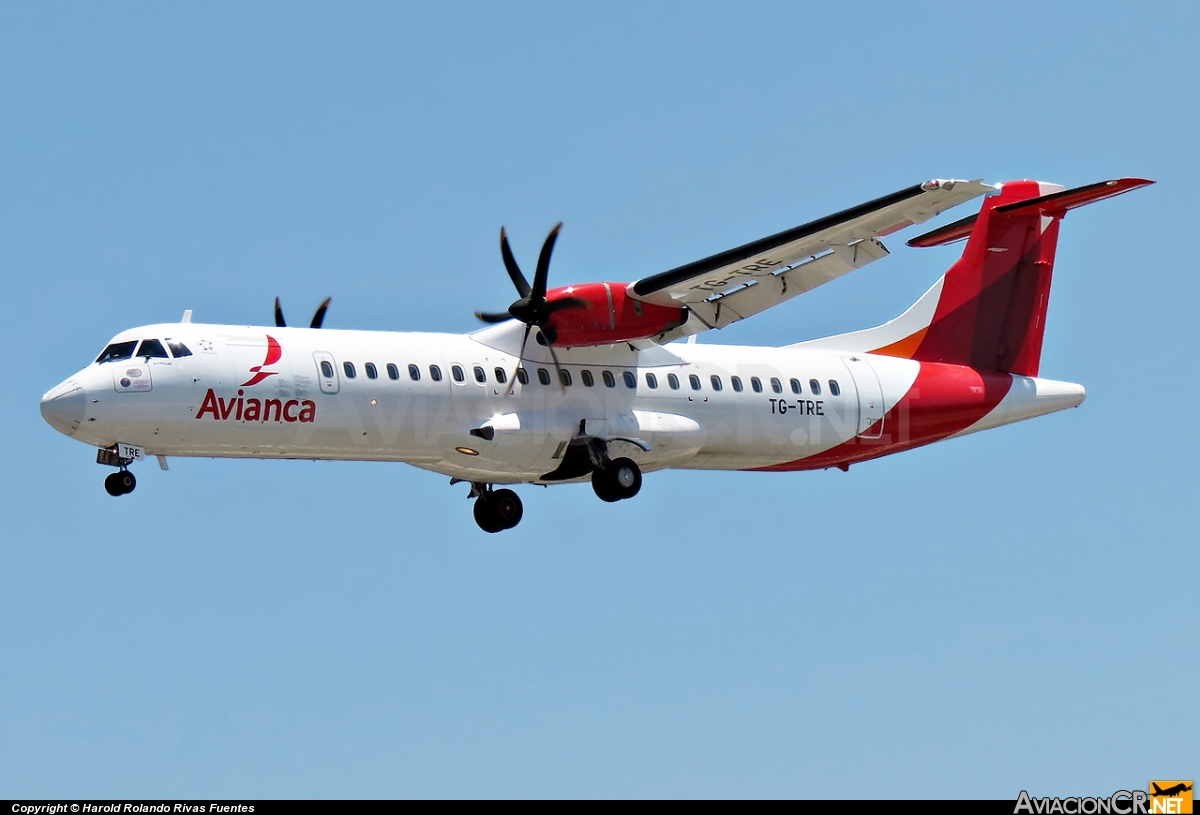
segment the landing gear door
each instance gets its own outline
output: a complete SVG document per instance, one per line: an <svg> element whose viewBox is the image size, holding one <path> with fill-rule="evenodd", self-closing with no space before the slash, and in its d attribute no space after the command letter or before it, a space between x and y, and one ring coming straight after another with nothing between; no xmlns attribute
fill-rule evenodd
<svg viewBox="0 0 1200 815"><path fill-rule="evenodd" d="M335 394L339 392L340 386L335 360L331 354L324 352L314 352L313 356L317 371L317 376L321 391L327 394Z"/></svg>
<svg viewBox="0 0 1200 815"><path fill-rule="evenodd" d="M884 421L884 409L882 389L879 380L868 361L855 357L849 357L845 362L851 373L856 389L859 409L858 430L857 435L862 438L875 439L882 437Z"/></svg>

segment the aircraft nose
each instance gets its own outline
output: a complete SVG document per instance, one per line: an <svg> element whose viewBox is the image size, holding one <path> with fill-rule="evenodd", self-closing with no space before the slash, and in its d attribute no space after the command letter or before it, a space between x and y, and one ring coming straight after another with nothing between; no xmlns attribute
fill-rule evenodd
<svg viewBox="0 0 1200 815"><path fill-rule="evenodd" d="M75 380L68 380L44 395L41 402L41 412L46 422L63 434L73 436L84 420L86 405L86 392Z"/></svg>

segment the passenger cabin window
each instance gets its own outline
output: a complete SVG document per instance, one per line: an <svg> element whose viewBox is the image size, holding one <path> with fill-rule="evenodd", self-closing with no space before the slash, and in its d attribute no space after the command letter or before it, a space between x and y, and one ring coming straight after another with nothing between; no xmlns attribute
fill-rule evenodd
<svg viewBox="0 0 1200 815"><path fill-rule="evenodd" d="M442 380L442 371L438 365L430 365L429 369L431 380L438 382Z"/></svg>
<svg viewBox="0 0 1200 815"><path fill-rule="evenodd" d="M352 379L356 377L356 372L355 365L349 361L343 362L343 367L345 374L348 379Z"/></svg>
<svg viewBox="0 0 1200 815"><path fill-rule="evenodd" d="M798 379L794 378L790 378L790 385L791 389L794 394L801 394L802 392L801 384Z"/></svg>
<svg viewBox="0 0 1200 815"><path fill-rule="evenodd" d="M815 396L821 394L821 387L819 382L815 379L810 379L810 390L811 394Z"/></svg>
<svg viewBox="0 0 1200 815"><path fill-rule="evenodd" d="M698 375L692 374L694 375L689 375L689 382L693 391L698 391L701 389L701 383Z"/></svg>
<svg viewBox="0 0 1200 815"><path fill-rule="evenodd" d="M615 387L615 378L611 371L605 370L602 373L602 378L606 387L611 388Z"/></svg>
<svg viewBox="0 0 1200 815"><path fill-rule="evenodd" d="M95 361L101 363L130 359L137 344L137 340L110 344Z"/></svg>
<svg viewBox="0 0 1200 815"><path fill-rule="evenodd" d="M378 372L376 366L372 363L369 362L364 365L365 372L368 379L378 379Z"/></svg>
<svg viewBox="0 0 1200 815"><path fill-rule="evenodd" d="M783 388L781 383L779 379L773 377L770 381L773 392L778 394L783 392Z"/></svg>
<svg viewBox="0 0 1200 815"><path fill-rule="evenodd" d="M326 360L320 361L320 369L323 376L328 379L331 379L336 375L332 364Z"/></svg>
<svg viewBox="0 0 1200 815"><path fill-rule="evenodd" d="M720 377L716 375L713 375L709 378L714 391L721 391L723 387Z"/></svg>
<svg viewBox="0 0 1200 815"><path fill-rule="evenodd" d="M761 381L758 377L751 377L751 384L752 390L756 393L761 393L763 389Z"/></svg>
<svg viewBox="0 0 1200 815"><path fill-rule="evenodd" d="M559 373L560 380L563 387L570 387L572 384L572 378L570 373L568 370L560 368Z"/></svg>
<svg viewBox="0 0 1200 815"><path fill-rule="evenodd" d="M387 363L387 371L388 375L391 380L398 380L400 377L400 373L397 365L393 363Z"/></svg>
<svg viewBox="0 0 1200 815"><path fill-rule="evenodd" d="M409 364L407 367L408 373L412 381L419 381L421 377L420 370L418 366L414 364Z"/></svg>
<svg viewBox="0 0 1200 815"><path fill-rule="evenodd" d="M828 382L830 394L834 396L840 396L840 386L838 382L834 380L829 380Z"/></svg>
<svg viewBox="0 0 1200 815"><path fill-rule="evenodd" d="M581 380L586 387L593 387L595 383L593 375L590 370L581 370Z"/></svg>
<svg viewBox="0 0 1200 815"><path fill-rule="evenodd" d="M451 369L452 376L455 382L460 383L465 382L465 373L460 365L454 364Z"/></svg>
<svg viewBox="0 0 1200 815"><path fill-rule="evenodd" d="M171 340L167 338L166 343L172 354L175 359L192 355L191 351L181 342Z"/></svg>
<svg viewBox="0 0 1200 815"><path fill-rule="evenodd" d="M623 373L623 379L626 385L630 389L636 389L636 378L634 374L628 370Z"/></svg>
<svg viewBox="0 0 1200 815"><path fill-rule="evenodd" d="M743 384L741 379L737 376L731 376L731 386L735 392L743 392Z"/></svg>
<svg viewBox="0 0 1200 815"><path fill-rule="evenodd" d="M473 372L476 382L481 384L486 383L486 374L484 369L480 366L474 366Z"/></svg>
<svg viewBox="0 0 1200 815"><path fill-rule="evenodd" d="M674 374L668 374L668 378L667 376L669 387L673 390L678 390L680 387L680 383L678 377Z"/></svg>
<svg viewBox="0 0 1200 815"><path fill-rule="evenodd" d="M156 339L148 339L142 341L136 356L142 358L167 358L168 354L160 341Z"/></svg>
<svg viewBox="0 0 1200 815"><path fill-rule="evenodd" d="M518 382L523 385L528 385L529 379L527 371L522 367L518 367L516 370L516 377Z"/></svg>
<svg viewBox="0 0 1200 815"><path fill-rule="evenodd" d="M656 375L648 372L645 376L646 382L648 387L652 389L657 389L658 383Z"/></svg>
<svg viewBox="0 0 1200 815"><path fill-rule="evenodd" d="M547 369L543 368L538 368L538 378L540 383L547 386L551 384L551 378Z"/></svg>
<svg viewBox="0 0 1200 815"><path fill-rule="evenodd" d="M507 375L505 370L501 367L496 366L494 370L495 378L498 384L505 384L507 381Z"/></svg>

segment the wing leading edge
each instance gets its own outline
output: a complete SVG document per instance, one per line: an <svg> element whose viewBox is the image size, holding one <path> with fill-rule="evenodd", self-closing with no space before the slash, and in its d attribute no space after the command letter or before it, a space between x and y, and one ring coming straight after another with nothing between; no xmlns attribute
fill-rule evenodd
<svg viewBox="0 0 1200 815"><path fill-rule="evenodd" d="M977 180L932 180L668 271L630 283L627 292L635 299L665 305L690 307L689 321L657 339L662 342L714 328L723 328L888 255L888 251L877 238L926 221L949 209L996 189Z"/></svg>

